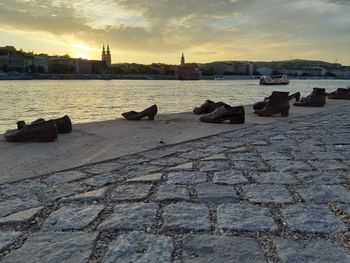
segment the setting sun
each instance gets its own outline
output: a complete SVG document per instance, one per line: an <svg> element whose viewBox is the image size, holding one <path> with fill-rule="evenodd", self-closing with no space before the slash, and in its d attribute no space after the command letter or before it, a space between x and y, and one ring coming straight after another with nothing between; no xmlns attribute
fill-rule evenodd
<svg viewBox="0 0 350 263"><path fill-rule="evenodd" d="M85 53L76 53L78 54L74 55L74 57L79 58L86 59L90 59L90 56Z"/></svg>

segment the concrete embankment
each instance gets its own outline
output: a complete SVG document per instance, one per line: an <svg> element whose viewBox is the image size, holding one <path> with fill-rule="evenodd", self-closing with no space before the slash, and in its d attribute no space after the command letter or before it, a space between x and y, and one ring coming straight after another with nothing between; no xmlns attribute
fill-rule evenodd
<svg viewBox="0 0 350 263"><path fill-rule="evenodd" d="M196 115L189 113L170 114L157 116L155 121L148 120L132 122L121 119L93 123L79 124L74 124L72 134L59 135L58 140L52 143L7 143L1 135L0 150L1 154L0 165L1 172L0 183L12 182L40 175L81 166L86 164L104 161L162 146L191 140L257 125L270 126L275 122L286 119L279 116L265 118L254 115L251 106L246 106L246 123L242 125L216 124L201 123ZM332 109L350 106L350 101L328 101L326 106L322 108L291 107L289 120L298 117L318 113Z"/></svg>

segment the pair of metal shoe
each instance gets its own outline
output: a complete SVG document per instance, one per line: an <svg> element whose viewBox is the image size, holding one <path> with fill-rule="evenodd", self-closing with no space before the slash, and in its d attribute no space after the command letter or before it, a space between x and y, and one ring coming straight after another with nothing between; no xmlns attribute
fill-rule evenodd
<svg viewBox="0 0 350 263"><path fill-rule="evenodd" d="M254 113L260 116L268 117L273 115L276 114L280 114L284 117L288 117L289 115L290 104L289 103L289 92L287 92L273 91L271 96L269 97L264 101L264 105L260 104L259 105L255 105L254 104L255 108L259 107Z"/></svg>
<svg viewBox="0 0 350 263"><path fill-rule="evenodd" d="M302 99L298 102L296 102L295 101L294 106L316 107L323 107L326 103L326 92L324 88L313 88L313 90L311 94L306 97L300 98Z"/></svg>
<svg viewBox="0 0 350 263"><path fill-rule="evenodd" d="M199 107L194 108L193 112L196 114L202 114L200 117L200 121L204 122L213 123L220 123L229 120L231 124L240 124L244 123L245 119L245 111L243 106L232 107L229 105L222 102L218 102L216 103L207 99L204 104Z"/></svg>
<svg viewBox="0 0 350 263"><path fill-rule="evenodd" d="M193 109L193 113L199 115L207 114L212 112L216 110L218 108L225 105L228 106L230 105L228 105L223 102L215 102L210 100L206 100L200 107L196 107Z"/></svg>
<svg viewBox="0 0 350 263"><path fill-rule="evenodd" d="M17 122L17 129L13 130L9 130L3 135L7 141L16 142L30 141L49 142L54 141L57 137L58 133L68 133L72 131L72 124L70 119L68 115L65 115L64 117L47 121L43 119L38 119L28 125L23 121Z"/></svg>
<svg viewBox="0 0 350 263"><path fill-rule="evenodd" d="M350 100L350 87L346 88L339 88L335 91L327 94L328 99L335 99L346 100Z"/></svg>
<svg viewBox="0 0 350 263"><path fill-rule="evenodd" d="M271 97L266 97L265 96L264 101L258 102L253 105L253 109L256 111L264 109L265 107L268 103ZM295 99L297 102L300 101L300 96L301 96L300 92L297 92L293 94L288 96L289 101L293 99Z"/></svg>
<svg viewBox="0 0 350 263"><path fill-rule="evenodd" d="M157 114L158 110L157 105L152 105L152 106L140 112L132 111L126 112L121 114L125 119L130 120L139 120L145 117L148 117L150 121L151 120L153 121L156 114Z"/></svg>

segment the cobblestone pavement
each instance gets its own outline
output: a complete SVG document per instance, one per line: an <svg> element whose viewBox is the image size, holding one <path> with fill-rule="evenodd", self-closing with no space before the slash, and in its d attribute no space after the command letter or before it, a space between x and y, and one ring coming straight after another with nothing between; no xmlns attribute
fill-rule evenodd
<svg viewBox="0 0 350 263"><path fill-rule="evenodd" d="M0 262L76 262L235 262L239 263L270 262L285 262L350 263L350 107L346 108L295 119L282 119L274 124L257 126L180 144L161 148L101 163L9 184L0 185Z"/></svg>

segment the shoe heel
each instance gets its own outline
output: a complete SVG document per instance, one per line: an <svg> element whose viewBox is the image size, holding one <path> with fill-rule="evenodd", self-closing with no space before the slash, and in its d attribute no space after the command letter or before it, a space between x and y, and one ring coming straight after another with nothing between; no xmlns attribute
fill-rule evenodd
<svg viewBox="0 0 350 263"><path fill-rule="evenodd" d="M154 120L154 116L156 115L148 115L149 120L153 121Z"/></svg>
<svg viewBox="0 0 350 263"><path fill-rule="evenodd" d="M231 118L230 120L230 124L243 124L245 121L245 117L238 117L236 118Z"/></svg>
<svg viewBox="0 0 350 263"><path fill-rule="evenodd" d="M289 108L281 110L281 116L284 117L288 117L289 115Z"/></svg>

